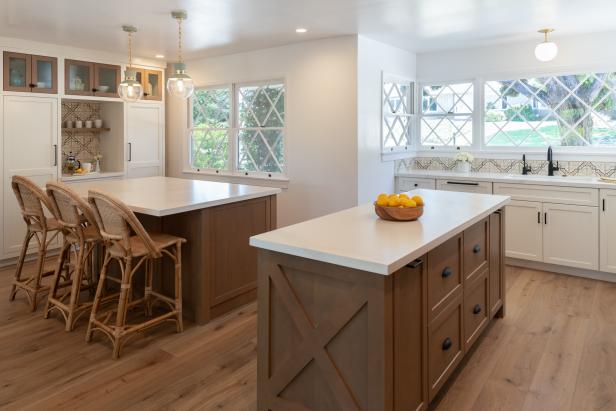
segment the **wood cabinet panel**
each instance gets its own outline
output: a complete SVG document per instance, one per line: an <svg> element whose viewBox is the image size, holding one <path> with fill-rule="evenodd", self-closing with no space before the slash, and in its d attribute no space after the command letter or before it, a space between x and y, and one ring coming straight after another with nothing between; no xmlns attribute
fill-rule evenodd
<svg viewBox="0 0 616 411"><path fill-rule="evenodd" d="M488 272L487 269L470 283L465 285L464 292L464 318L463 318L465 342L465 351L467 351L477 339L487 324L489 319L488 300L489 297Z"/></svg>
<svg viewBox="0 0 616 411"><path fill-rule="evenodd" d="M57 94L58 90L57 79L58 79L57 66L57 59L53 57L40 56L36 55L31 55L31 83L32 91L38 93Z"/></svg>
<svg viewBox="0 0 616 411"><path fill-rule="evenodd" d="M3 89L6 91L31 92L53 94L57 94L57 58L53 57L42 56L10 52L5 51L3 54Z"/></svg>
<svg viewBox="0 0 616 411"><path fill-rule="evenodd" d="M426 409L428 405L427 364L427 267L425 263L415 267L405 267L396 273L394 279L394 381L394 410L417 410Z"/></svg>
<svg viewBox="0 0 616 411"><path fill-rule="evenodd" d="M487 218L465 230L463 236L463 252L464 278L465 281L469 280L475 275L486 269L488 264L488 248L487 244L488 234L488 220Z"/></svg>
<svg viewBox="0 0 616 411"><path fill-rule="evenodd" d="M464 353L462 321L463 323L462 294L457 298L453 299L450 303L437 318L430 323L428 331L428 365L429 395L431 401L454 370L461 360Z"/></svg>
<svg viewBox="0 0 616 411"><path fill-rule="evenodd" d="M163 72L158 70L151 70L147 69L143 71L143 80L142 84L144 89L144 100L154 100L158 101L162 100L163 92Z"/></svg>
<svg viewBox="0 0 616 411"><path fill-rule="evenodd" d="M489 304L490 316L493 317L504 306L505 290L504 263L504 234L501 228L505 218L503 210L497 213L493 213L490 217L489 248Z"/></svg>
<svg viewBox="0 0 616 411"><path fill-rule="evenodd" d="M458 235L429 252L427 256L428 280L428 295L429 317L432 320L447 304L448 300L452 295L461 291L463 278L462 277L462 235Z"/></svg>

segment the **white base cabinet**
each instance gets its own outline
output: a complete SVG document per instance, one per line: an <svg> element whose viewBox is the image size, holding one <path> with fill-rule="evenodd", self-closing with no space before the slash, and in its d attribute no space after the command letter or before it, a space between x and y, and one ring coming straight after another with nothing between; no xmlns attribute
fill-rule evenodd
<svg viewBox="0 0 616 411"><path fill-rule="evenodd" d="M599 253L600 255L600 270L605 272L616 273L616 190L600 189L600 196L600 248Z"/></svg>
<svg viewBox="0 0 616 411"><path fill-rule="evenodd" d="M538 202L519 201L513 200L506 206L506 223L505 238L506 256L509 257L535 261L543 261L543 235L542 212L542 203Z"/></svg>

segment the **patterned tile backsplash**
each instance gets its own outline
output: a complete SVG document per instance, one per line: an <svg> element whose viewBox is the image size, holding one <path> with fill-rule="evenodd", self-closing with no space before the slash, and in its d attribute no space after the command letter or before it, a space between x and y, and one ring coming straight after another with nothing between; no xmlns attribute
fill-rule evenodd
<svg viewBox="0 0 616 411"><path fill-rule="evenodd" d="M83 130L62 130L62 158L63 170L66 171L66 162L68 155L72 152L80 162L94 162L94 156L100 153L100 144L99 133L94 133L84 128ZM62 101L62 127L68 120L74 122L78 120L83 121L101 119L101 107L100 103L90 102L70 102Z"/></svg>
<svg viewBox="0 0 616 411"><path fill-rule="evenodd" d="M556 174L559 175L582 176L611 177L616 177L616 162L574 161L558 161L560 169ZM397 172L403 172L409 170L441 170L454 171L456 166L456 162L453 158L447 157L416 157L397 161L395 168ZM522 170L522 160L478 158L475 158L471 166L471 172L502 173L521 174ZM526 162L531 166L531 174L547 175L548 166L548 162L544 160L530 160Z"/></svg>

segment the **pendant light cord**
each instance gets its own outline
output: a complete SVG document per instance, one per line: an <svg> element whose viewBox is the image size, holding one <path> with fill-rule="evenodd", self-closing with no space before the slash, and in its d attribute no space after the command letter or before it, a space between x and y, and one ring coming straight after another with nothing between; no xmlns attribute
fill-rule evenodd
<svg viewBox="0 0 616 411"><path fill-rule="evenodd" d="M129 69L132 68L132 32L129 32L128 35L128 41L129 59Z"/></svg>
<svg viewBox="0 0 616 411"><path fill-rule="evenodd" d="M182 24L182 18L178 18L178 46L178 51L179 63L183 63L182 48L183 39Z"/></svg>

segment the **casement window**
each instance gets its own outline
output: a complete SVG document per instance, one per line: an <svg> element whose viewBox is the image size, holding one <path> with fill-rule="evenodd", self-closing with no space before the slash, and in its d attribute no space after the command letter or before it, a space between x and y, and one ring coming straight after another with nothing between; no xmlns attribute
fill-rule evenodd
<svg viewBox="0 0 616 411"><path fill-rule="evenodd" d="M426 84L421 86L421 118L419 138L419 145L425 148L446 147L455 148L463 146L472 146L473 140L474 84L469 82L463 83L435 84Z"/></svg>
<svg viewBox="0 0 616 411"><path fill-rule="evenodd" d="M205 170L253 176L263 175L269 177L285 175L285 148L284 144L285 126L285 86L283 81L269 81L267 82L235 84L227 86L200 88L196 90L191 100L190 149L190 166L200 171Z"/></svg>
<svg viewBox="0 0 616 411"><path fill-rule="evenodd" d="M485 82L484 93L485 110L484 119L484 145L490 147L525 147L570 146L584 147L595 146L616 146L616 73L586 73L582 74L547 76Z"/></svg>
<svg viewBox="0 0 616 411"><path fill-rule="evenodd" d="M381 139L382 149L383 153L393 153L397 151L405 151L412 143L412 137L413 121L415 112L414 107L414 82L410 80L397 76L384 73L382 85L382 116Z"/></svg>

